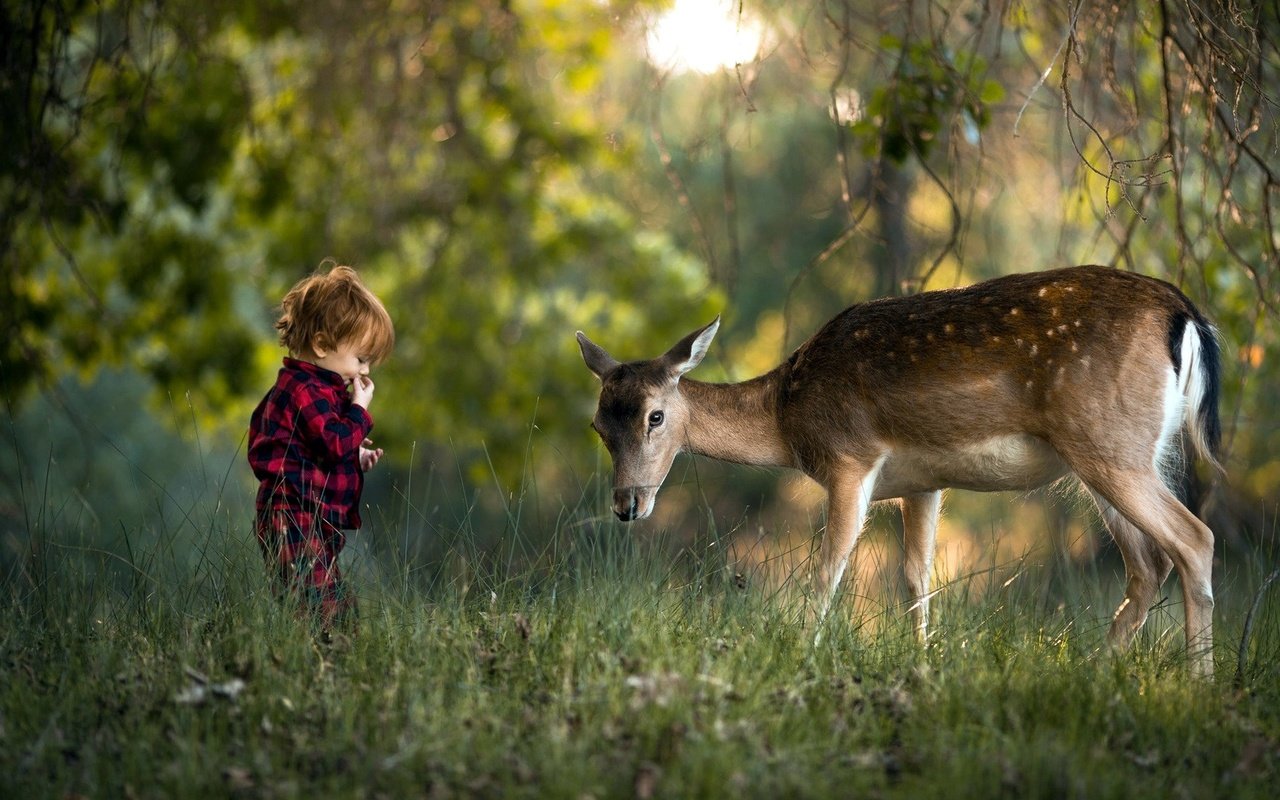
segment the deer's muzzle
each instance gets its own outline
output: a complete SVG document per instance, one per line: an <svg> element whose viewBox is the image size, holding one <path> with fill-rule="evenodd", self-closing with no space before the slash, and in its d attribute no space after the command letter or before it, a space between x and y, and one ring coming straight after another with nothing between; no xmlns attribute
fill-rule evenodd
<svg viewBox="0 0 1280 800"><path fill-rule="evenodd" d="M613 506L614 512L619 519L625 522L646 518L653 510L655 493L653 490L642 487L619 487L614 489L614 499Z"/></svg>

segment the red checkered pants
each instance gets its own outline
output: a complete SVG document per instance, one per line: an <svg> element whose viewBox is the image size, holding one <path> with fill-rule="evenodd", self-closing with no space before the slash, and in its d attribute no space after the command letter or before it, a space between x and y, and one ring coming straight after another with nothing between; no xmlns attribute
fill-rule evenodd
<svg viewBox="0 0 1280 800"><path fill-rule="evenodd" d="M356 601L342 577L338 565L338 557L345 543L345 533L308 512L276 509L256 520L255 532L278 598L298 602L300 615L308 617L321 626L322 630L329 630L338 625L354 623L356 613Z"/></svg>

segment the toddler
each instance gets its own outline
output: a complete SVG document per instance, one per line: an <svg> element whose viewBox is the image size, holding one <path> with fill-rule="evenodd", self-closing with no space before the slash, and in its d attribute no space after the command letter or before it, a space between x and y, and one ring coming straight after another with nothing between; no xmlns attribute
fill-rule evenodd
<svg viewBox="0 0 1280 800"><path fill-rule="evenodd" d="M394 326L384 306L349 266L332 266L300 281L284 297L276 324L281 343L288 351L276 381L251 416L247 457L260 484L256 504L255 532L279 596L295 596L302 608L326 632L354 616L355 602L341 578L337 560L345 541L344 530L358 529L363 476L384 454L368 437L374 425L369 410L375 388L368 371L387 357L394 346Z"/></svg>

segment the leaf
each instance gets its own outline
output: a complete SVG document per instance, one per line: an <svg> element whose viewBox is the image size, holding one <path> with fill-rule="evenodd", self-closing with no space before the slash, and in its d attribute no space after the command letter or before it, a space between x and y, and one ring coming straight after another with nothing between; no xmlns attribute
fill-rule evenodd
<svg viewBox="0 0 1280 800"><path fill-rule="evenodd" d="M992 104L1000 102L1004 100L1006 93L1004 86L994 79L988 79L982 85L980 95L980 99L983 104Z"/></svg>
<svg viewBox="0 0 1280 800"><path fill-rule="evenodd" d="M173 702L178 705L186 705L197 706L202 705L211 698L220 698L235 701L247 685L242 679L235 678L226 682L209 684L198 680L174 695Z"/></svg>
<svg viewBox="0 0 1280 800"><path fill-rule="evenodd" d="M202 705L208 700L208 691L205 685L199 683L195 683L174 695L173 702L178 705L188 705L195 706Z"/></svg>

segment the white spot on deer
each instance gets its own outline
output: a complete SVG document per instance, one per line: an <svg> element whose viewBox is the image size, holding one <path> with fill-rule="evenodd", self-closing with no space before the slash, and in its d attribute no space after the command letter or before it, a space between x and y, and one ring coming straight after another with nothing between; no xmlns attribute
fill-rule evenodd
<svg viewBox="0 0 1280 800"><path fill-rule="evenodd" d="M1033 357L1037 355L1038 351L1038 345L1033 343L1030 348L1029 354Z"/></svg>
<svg viewBox="0 0 1280 800"><path fill-rule="evenodd" d="M950 323L945 324L943 329L946 334L950 334L954 333L954 325Z"/></svg>
<svg viewBox="0 0 1280 800"><path fill-rule="evenodd" d="M1047 287L1043 287L1039 290L1038 295L1040 297L1045 297L1047 293Z"/></svg>
<svg viewBox="0 0 1280 800"><path fill-rule="evenodd" d="M1018 316L1021 312L1018 307L1013 307L1008 313L1009 316Z"/></svg>

